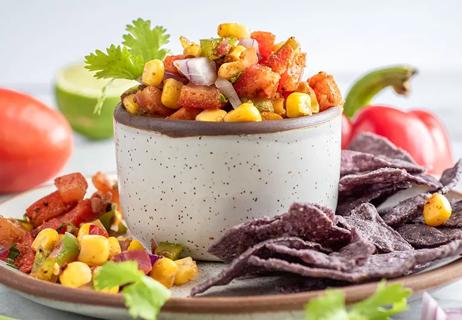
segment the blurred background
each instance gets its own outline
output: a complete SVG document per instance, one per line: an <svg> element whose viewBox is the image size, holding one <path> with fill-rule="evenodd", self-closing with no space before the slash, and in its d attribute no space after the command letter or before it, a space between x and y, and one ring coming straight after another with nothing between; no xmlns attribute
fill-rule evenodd
<svg viewBox="0 0 462 320"><path fill-rule="evenodd" d="M196 39L213 36L220 22L241 22L253 30L266 30L274 32L280 40L292 35L297 36L308 55L308 65L305 75L310 75L320 70L325 70L334 74L344 93L358 76L372 68L399 63L409 63L419 69L419 75L412 80L412 92L408 98L397 97L389 90L381 94L375 101L395 105L403 108L422 107L435 111L447 126L454 145L456 157L462 157L462 127L459 122L462 116L460 97L462 86L462 2L456 0L440 1L406 1L394 0L381 2L364 0L336 1L251 1L245 0L223 1L108 1L91 0L75 1L44 0L40 1L1 1L0 26L0 86L16 89L30 94L52 106L56 105L53 95L53 85L57 70L70 63L82 60L84 56L97 48L103 49L112 43L119 43L126 24L138 17L152 20L153 24L165 26L171 35L170 48L175 52L180 50L178 35L184 35L191 39ZM65 169L90 173L98 170L115 171L115 164L112 141L89 142L86 138L75 136L76 149ZM95 161L94 154L96 150L104 156Z"/></svg>

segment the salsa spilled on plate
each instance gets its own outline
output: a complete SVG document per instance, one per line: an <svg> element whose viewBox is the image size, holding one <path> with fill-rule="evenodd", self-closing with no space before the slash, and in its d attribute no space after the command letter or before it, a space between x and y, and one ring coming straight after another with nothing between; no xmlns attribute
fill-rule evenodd
<svg viewBox="0 0 462 320"><path fill-rule="evenodd" d="M87 181L81 173L72 173L54 179L57 190L31 204L27 209L23 219L19 220L0 216L0 259L5 261L11 266L38 279L58 283L64 286L75 288L82 287L93 287L92 282L102 266L109 261L118 262L135 261L140 271L158 281L168 288L187 283L196 277L198 273L196 262L190 257L180 258L183 250L182 245L166 242L157 243L153 240L149 251L139 240L130 236L119 208L119 196L117 183L101 172L92 177L92 181L97 191L89 198L85 198L88 186ZM101 290L108 293L118 293L120 288L117 286Z"/></svg>

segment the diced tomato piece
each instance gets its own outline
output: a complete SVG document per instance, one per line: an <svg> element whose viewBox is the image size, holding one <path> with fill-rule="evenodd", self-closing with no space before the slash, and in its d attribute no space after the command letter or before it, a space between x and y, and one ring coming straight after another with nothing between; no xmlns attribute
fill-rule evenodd
<svg viewBox="0 0 462 320"><path fill-rule="evenodd" d="M79 201L83 199L86 193L87 187L88 189L88 184L84 176L80 173L73 173L66 175L62 176L55 179L55 184L61 196L62 200L66 203L74 203Z"/></svg>
<svg viewBox="0 0 462 320"><path fill-rule="evenodd" d="M84 199L78 203L76 207L58 219L63 223L73 224L74 226L79 227L81 223L92 221L98 218L99 213L92 210L91 201L88 199Z"/></svg>
<svg viewBox="0 0 462 320"><path fill-rule="evenodd" d="M220 108L224 106L225 102L220 92L217 88L209 86L195 85L189 84L182 87L178 101L178 106L187 108L210 109L216 109Z"/></svg>
<svg viewBox="0 0 462 320"><path fill-rule="evenodd" d="M302 76L305 65L305 57L306 57L305 53L298 53L293 60L285 73L281 75L281 79L279 83L278 92L282 93L295 91Z"/></svg>
<svg viewBox="0 0 462 320"><path fill-rule="evenodd" d="M59 191L56 191L40 199L34 203L26 209L26 214L30 219L33 226L36 227L40 225L44 222L53 218L61 215L71 210L76 204L76 202L70 203L65 203L60 195Z"/></svg>
<svg viewBox="0 0 462 320"><path fill-rule="evenodd" d="M275 35L269 32L261 31L251 32L251 38L256 40L258 42L260 55L261 56L261 60L264 61L270 56L273 51L273 48L275 39Z"/></svg>
<svg viewBox="0 0 462 320"><path fill-rule="evenodd" d="M10 219L0 216L0 248L9 248L12 244L17 242L19 240L26 234L26 230L22 227L20 223L13 219Z"/></svg>
<svg viewBox="0 0 462 320"><path fill-rule="evenodd" d="M92 224L91 224L89 228L89 234L92 235L100 235L105 237L109 237L109 235L107 231L103 229L96 225Z"/></svg>
<svg viewBox="0 0 462 320"><path fill-rule="evenodd" d="M277 51L270 55L264 64L268 66L275 72L281 75L285 73L290 65L293 59L294 59L295 51L291 45L285 44Z"/></svg>
<svg viewBox="0 0 462 320"><path fill-rule="evenodd" d="M240 97L253 98L264 98L271 99L275 97L277 92L278 85L280 78L279 74L272 71L269 67L257 64L248 68L243 72L234 85L234 87Z"/></svg>
<svg viewBox="0 0 462 320"><path fill-rule="evenodd" d="M173 62L177 60L181 60L186 59L194 57L190 55L169 55L164 58L164 68L165 72L169 72L175 74L179 74L180 76L180 73L176 67L174 66Z"/></svg>
<svg viewBox="0 0 462 320"><path fill-rule="evenodd" d="M201 112L202 112L202 109L182 107L170 116L169 115L168 119L175 120L195 120L196 116Z"/></svg>
<svg viewBox="0 0 462 320"><path fill-rule="evenodd" d="M113 188L113 184L114 184L105 173L101 172L97 172L96 174L92 176L92 182L96 189L103 194L106 193L111 192Z"/></svg>
<svg viewBox="0 0 462 320"><path fill-rule="evenodd" d="M148 86L143 89L137 92L135 96L136 101L140 107L143 111L145 113L152 115L157 115L165 117L173 113L173 110L164 106L161 101L161 94L162 94L161 90L154 86Z"/></svg>
<svg viewBox="0 0 462 320"><path fill-rule="evenodd" d="M32 248L33 238L31 233L27 233L17 244L16 247L19 252L19 256L15 259L14 263L18 268L22 272L26 273L30 273L35 259L35 254Z"/></svg>
<svg viewBox="0 0 462 320"><path fill-rule="evenodd" d="M36 228L31 231L32 236L35 237L37 236L39 232L43 230L48 228L52 229L57 230L63 226L64 225L63 222L61 222L60 218L54 218L50 220L43 223L43 224Z"/></svg>
<svg viewBox="0 0 462 320"><path fill-rule="evenodd" d="M324 72L320 72L312 76L309 80L309 85L314 91L316 95L318 103L319 103L320 111L323 111L331 107L342 105L343 101L340 91L332 75L328 74Z"/></svg>

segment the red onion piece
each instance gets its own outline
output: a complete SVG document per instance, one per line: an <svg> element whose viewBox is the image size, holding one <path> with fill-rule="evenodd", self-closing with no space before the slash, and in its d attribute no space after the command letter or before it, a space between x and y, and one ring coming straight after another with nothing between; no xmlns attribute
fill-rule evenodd
<svg viewBox="0 0 462 320"><path fill-rule="evenodd" d="M8 257L9 253L9 249L7 248L1 247L0 245L0 261L6 261Z"/></svg>
<svg viewBox="0 0 462 320"><path fill-rule="evenodd" d="M155 254L149 254L149 255L151 262L152 267L158 260L162 258L163 257Z"/></svg>
<svg viewBox="0 0 462 320"><path fill-rule="evenodd" d="M167 79L172 78L176 80L185 84L188 82L188 79L178 74L169 72L165 72L164 75L164 79Z"/></svg>
<svg viewBox="0 0 462 320"><path fill-rule="evenodd" d="M125 251L117 255L113 258L113 261L117 262L132 261L136 261L138 264L138 268L146 274L148 274L152 269L151 259L148 253L144 250L134 250L130 251Z"/></svg>
<svg viewBox="0 0 462 320"><path fill-rule="evenodd" d="M236 108L243 103L241 101L231 82L227 80L218 78L215 82L215 86L219 89L222 94L227 97L233 108Z"/></svg>
<svg viewBox="0 0 462 320"><path fill-rule="evenodd" d="M216 66L215 62L211 61L205 57L201 57L197 58L193 58L173 61L174 66L189 80L194 84L199 85L212 85L215 81L217 77L216 70Z"/></svg>
<svg viewBox="0 0 462 320"><path fill-rule="evenodd" d="M426 292L424 292L422 296L422 305L421 320L447 320L448 316L447 315L434 299Z"/></svg>
<svg viewBox="0 0 462 320"><path fill-rule="evenodd" d="M242 38L244 39L240 39L239 44L247 48L251 48L251 47L255 48L258 58L260 59L259 45L257 41L255 39L247 38Z"/></svg>

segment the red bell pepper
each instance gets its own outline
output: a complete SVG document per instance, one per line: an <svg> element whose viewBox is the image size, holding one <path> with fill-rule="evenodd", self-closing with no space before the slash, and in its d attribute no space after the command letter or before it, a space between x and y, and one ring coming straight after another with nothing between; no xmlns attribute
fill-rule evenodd
<svg viewBox="0 0 462 320"><path fill-rule="evenodd" d="M398 66L376 70L367 74L354 84L347 96L344 107L344 117L342 131L342 148L346 147L351 139L363 131L373 132L383 136L410 153L417 163L427 168L429 172L438 174L453 164L452 151L447 132L442 124L434 114L419 109L406 112L390 106L380 105L370 105L372 98L383 89L390 86L400 95L406 95L409 91L409 79L417 72L414 68L407 66Z"/></svg>

